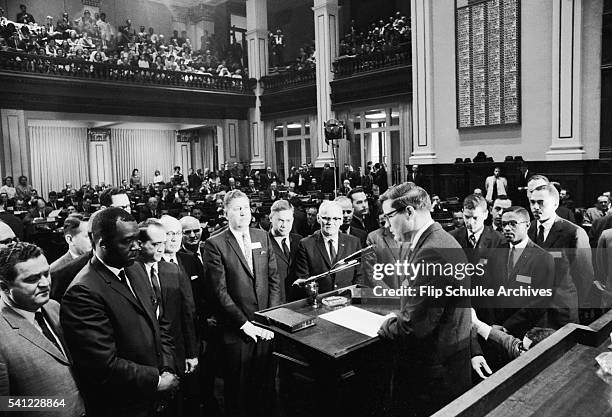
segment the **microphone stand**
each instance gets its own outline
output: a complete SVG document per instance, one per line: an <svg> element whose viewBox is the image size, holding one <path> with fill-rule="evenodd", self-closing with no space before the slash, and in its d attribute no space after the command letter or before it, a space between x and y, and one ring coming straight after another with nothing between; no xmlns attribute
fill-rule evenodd
<svg viewBox="0 0 612 417"><path fill-rule="evenodd" d="M324 278L329 277L333 274L361 265L361 259L357 259L357 256L361 255L373 249L375 245L370 245L336 262L329 271L319 274L303 280L296 280L293 285L298 285L304 287L306 287L309 294L313 308L317 308L320 307L317 299L319 286L318 281Z"/></svg>

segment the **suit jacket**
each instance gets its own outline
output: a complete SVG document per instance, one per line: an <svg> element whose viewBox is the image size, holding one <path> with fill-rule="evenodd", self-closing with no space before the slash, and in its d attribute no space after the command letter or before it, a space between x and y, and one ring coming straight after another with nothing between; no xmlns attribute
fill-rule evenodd
<svg viewBox="0 0 612 417"><path fill-rule="evenodd" d="M240 328L247 321L252 321L256 311L279 305L281 299L280 280L278 275L276 257L269 236L265 231L251 228L249 230L252 246L259 244L260 248L252 247L253 271L251 271L236 239L230 229L208 239L205 243L204 254L206 275L206 279L211 282L218 307L218 322L223 335L224 342L231 343L241 340L246 340Z"/></svg>
<svg viewBox="0 0 612 417"><path fill-rule="evenodd" d="M320 181L322 193L332 193L334 189L334 171L331 169L324 169L321 175L321 181Z"/></svg>
<svg viewBox="0 0 612 417"><path fill-rule="evenodd" d="M368 234L366 241L366 246L375 245L374 251L364 255L363 265L365 284L374 287L379 285L385 288L391 288L395 289L399 288L401 281L400 277L394 274L392 275L384 274L381 280L374 278L374 264L395 264L400 258L400 243L395 240L392 234L387 227L382 227Z"/></svg>
<svg viewBox="0 0 612 417"><path fill-rule="evenodd" d="M52 274L60 268L68 264L74 259L69 251L66 252L66 253L56 260L50 265L50 271Z"/></svg>
<svg viewBox="0 0 612 417"><path fill-rule="evenodd" d="M396 343L400 353L399 364L401 371L396 370L395 377L398 383L405 381L416 391L408 392L398 392L397 396L409 396L412 409L420 414L429 414L458 396L471 387L470 341L471 326L470 297L443 297L423 296L417 293L414 297L402 297L402 308L398 316L385 321L379 331L379 335ZM467 263L467 258L454 238L444 231L439 223L433 223L423 233L405 259L410 263L416 265L420 263L427 265L445 264L458 265ZM469 287L469 277L459 280L453 277L439 276L435 270L440 268L433 268L433 274L419 274L404 281L403 285L416 288L427 286L442 288L448 285L458 288L462 286Z"/></svg>
<svg viewBox="0 0 612 417"><path fill-rule="evenodd" d="M372 214L370 213L363 219L353 216L350 226L351 228L355 227L365 231L368 233L378 229L379 225L378 222Z"/></svg>
<svg viewBox="0 0 612 417"><path fill-rule="evenodd" d="M270 241L275 253L277 264L277 268L280 281L281 297L281 304L286 302L287 298L287 294L291 293L291 286L295 279L295 260L299 244L299 243L302 238L299 234L290 233L289 238L290 253L288 258L285 254L281 246L279 245L270 232Z"/></svg>
<svg viewBox="0 0 612 417"><path fill-rule="evenodd" d="M584 229L566 220L557 217L554 222L545 241L540 245L544 249L559 249L568 260L570 268L570 274L578 293L579 305L585 305L590 293L593 284L594 276L592 261L592 255L588 237ZM529 238L535 242L537 235L537 221L533 221L529 229L528 234Z"/></svg>
<svg viewBox="0 0 612 417"><path fill-rule="evenodd" d="M50 207L46 207L42 210L38 210L38 208L34 208L30 209L28 213L24 219L24 224L32 223L33 219L38 218L40 218L41 211L45 218L47 217L49 213L51 213L52 209Z"/></svg>
<svg viewBox="0 0 612 417"><path fill-rule="evenodd" d="M157 385L163 369L175 370L172 339L168 324L163 315L158 320L155 315L148 278L139 266L133 265L125 270L134 293L94 256L73 281L62 300L60 319L67 343L73 356L76 371L82 382L82 391L86 400L88 415L101 416L148 416L157 399Z"/></svg>
<svg viewBox="0 0 612 417"><path fill-rule="evenodd" d="M505 245L506 250L502 251L494 261L496 265L497 288L502 286L508 289L530 288L537 289L553 289L555 268L553 256L530 240L521 252L512 269L508 271L509 244ZM546 313L552 302L552 297L532 296L509 296L496 298L497 305L502 307L495 310L496 324L502 325L515 337L522 338L526 332L534 326L543 325Z"/></svg>
<svg viewBox="0 0 612 417"><path fill-rule="evenodd" d="M612 288L612 230L604 230L599 238L597 248L595 255L595 275L596 279L608 288ZM602 297L602 308L609 308L612 304L612 295L604 293Z"/></svg>
<svg viewBox="0 0 612 417"><path fill-rule="evenodd" d="M586 210L586 211L584 215L584 222L587 223L591 224L597 220L603 217L605 217L606 213L599 210L599 209L595 207L591 207Z"/></svg>
<svg viewBox="0 0 612 417"><path fill-rule="evenodd" d="M61 302L63 296L72 281L78 274L89 262L93 255L91 251L90 252L82 255L55 269L51 268L51 298L59 302Z"/></svg>
<svg viewBox="0 0 612 417"><path fill-rule="evenodd" d="M185 359L197 357L199 352L198 341L195 328L195 309L191 287L186 278L182 276L178 265L166 262L161 260L158 264L158 275L162 296L162 315L168 322L174 346L174 357L177 368L182 375L184 371ZM140 268L146 276L146 268L141 261L134 264ZM150 297L155 296L150 285Z"/></svg>
<svg viewBox="0 0 612 417"><path fill-rule="evenodd" d="M185 273L191 285L191 289L195 308L195 317L197 329L201 336L205 336L206 319L214 314L214 297L210 283L206 281L204 265L198 256L184 248L180 248L182 249L176 254L179 265ZM199 248L203 260L204 258L203 247Z"/></svg>
<svg viewBox="0 0 612 417"><path fill-rule="evenodd" d="M319 230L312 235L301 240L298 246L298 252L296 256L296 279L304 279L329 271L333 265L328 254L323 237ZM333 276L319 280L319 293L325 293L340 288L363 282L363 274L361 266L357 266L332 275ZM361 249L361 245L358 238L342 233L338 233L338 249L336 259L337 261L354 253ZM304 294L300 293L297 295L291 295L292 298Z"/></svg>
<svg viewBox="0 0 612 417"><path fill-rule="evenodd" d="M366 246L366 242L368 234L369 233L361 229L352 227L349 227L349 234L358 238L360 242L362 248Z"/></svg>
<svg viewBox="0 0 612 417"><path fill-rule="evenodd" d="M494 185L496 181L496 177L493 175L486 178L485 183L486 196L485 197L487 201L493 201L493 191ZM509 192L507 179L501 176L497 178L498 182L497 196L506 194L505 195Z"/></svg>
<svg viewBox="0 0 612 417"><path fill-rule="evenodd" d="M66 408L54 412L49 410L44 413L45 416L82 416L85 411L83 400L79 392L71 367L71 362L59 322L59 304L52 300L45 304L41 309L52 329L59 339L68 356L63 353L24 317L0 300L0 396L39 396L48 397L55 396L65 399ZM39 416L40 412L17 412L8 414L18 416Z"/></svg>
<svg viewBox="0 0 612 417"><path fill-rule="evenodd" d="M22 220L13 214L4 210L3 212L0 212L0 220L8 225L12 229L16 236L22 241L24 237L24 225Z"/></svg>
<svg viewBox="0 0 612 417"><path fill-rule="evenodd" d="M468 238L468 232L466 227L464 226L449 232L457 241L459 244L465 251L469 261L474 264L478 263L482 259L488 259L495 256L495 249L502 247L506 242L506 240L502 234L496 231L490 226L485 226L481 235L477 243L476 248L472 248Z"/></svg>
<svg viewBox="0 0 612 417"><path fill-rule="evenodd" d="M612 213L598 219L594 221L590 229L588 234L591 246L594 248L598 246L599 237L600 237L603 231L612 228Z"/></svg>

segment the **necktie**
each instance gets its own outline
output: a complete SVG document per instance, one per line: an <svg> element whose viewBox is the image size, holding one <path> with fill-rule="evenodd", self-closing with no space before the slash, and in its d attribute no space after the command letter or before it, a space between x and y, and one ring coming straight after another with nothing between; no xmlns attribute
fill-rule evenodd
<svg viewBox="0 0 612 417"><path fill-rule="evenodd" d="M508 257L507 273L508 277L509 277L512 272L512 271L514 268L514 263L515 247L513 246L511 246Z"/></svg>
<svg viewBox="0 0 612 417"><path fill-rule="evenodd" d="M282 241L282 248L284 253L287 258L289 258L289 254L290 254L289 248L286 243L287 239L288 238L283 238Z"/></svg>
<svg viewBox="0 0 612 417"><path fill-rule="evenodd" d="M536 244L541 245L544 241L544 226L542 225L540 225L538 230L538 234L536 240Z"/></svg>
<svg viewBox="0 0 612 417"><path fill-rule="evenodd" d="M330 259L333 266L334 262L335 264L337 254L336 253L334 246L334 241L330 239L328 242L329 246Z"/></svg>
<svg viewBox="0 0 612 417"><path fill-rule="evenodd" d="M469 240L472 248L475 248L477 244L476 239L474 234L470 234L469 236Z"/></svg>
<svg viewBox="0 0 612 417"><path fill-rule="evenodd" d="M154 301L153 305L157 316L159 318L162 301L162 297L161 290L156 268L151 266L151 282L154 294Z"/></svg>
<svg viewBox="0 0 612 417"><path fill-rule="evenodd" d="M53 335L47 324L41 311L37 311L35 314L35 320L39 326L44 336L57 347L59 351L63 353L63 351L59 345L56 339Z"/></svg>
<svg viewBox="0 0 612 417"><path fill-rule="evenodd" d="M135 296L130 287L128 283L127 278L125 271L126 270L121 270L118 275L119 278L121 283L126 287L131 294L135 297Z"/></svg>
<svg viewBox="0 0 612 417"><path fill-rule="evenodd" d="M495 200L497 198L498 194L497 182L498 180L499 179L495 178L493 187L492 196L492 200Z"/></svg>
<svg viewBox="0 0 612 417"><path fill-rule="evenodd" d="M252 253L250 241L249 237L246 233L244 234L243 235L243 253L247 262L249 268L253 273L253 266Z"/></svg>

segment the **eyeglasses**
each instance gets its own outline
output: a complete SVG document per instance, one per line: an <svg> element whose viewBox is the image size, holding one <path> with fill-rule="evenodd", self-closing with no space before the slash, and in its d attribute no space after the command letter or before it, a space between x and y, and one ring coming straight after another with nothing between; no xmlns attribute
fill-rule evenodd
<svg viewBox="0 0 612 417"><path fill-rule="evenodd" d="M526 221L521 221L511 220L509 221L502 221L501 223L502 227L510 226L512 228L516 228L518 224L526 223L530 223Z"/></svg>
<svg viewBox="0 0 612 417"><path fill-rule="evenodd" d="M180 231L176 232L171 231L167 232L166 231L166 236L172 238L182 236L183 233Z"/></svg>
<svg viewBox="0 0 612 417"><path fill-rule="evenodd" d="M388 213L383 213L383 217L388 221L391 221L389 220L400 212L406 209L403 207L394 210Z"/></svg>
<svg viewBox="0 0 612 417"><path fill-rule="evenodd" d="M184 230L183 233L182 231L183 235L191 235L192 233L197 235L198 234L202 232L202 229L200 228L196 229Z"/></svg>
<svg viewBox="0 0 612 417"><path fill-rule="evenodd" d="M338 222L343 220L343 219L339 217L333 217L321 216L320 218L325 222L333 222L331 221Z"/></svg>

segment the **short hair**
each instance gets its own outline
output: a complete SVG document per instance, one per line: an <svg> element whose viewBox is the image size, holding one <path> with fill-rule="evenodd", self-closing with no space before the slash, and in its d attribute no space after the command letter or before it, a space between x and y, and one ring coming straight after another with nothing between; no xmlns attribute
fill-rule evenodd
<svg viewBox="0 0 612 417"><path fill-rule="evenodd" d="M151 239L148 233L148 228L151 226L155 226L164 229L164 225L157 219L153 218L148 218L138 224L139 230L139 240L143 242L149 241Z"/></svg>
<svg viewBox="0 0 612 417"><path fill-rule="evenodd" d="M341 212L342 210L341 206L337 202L329 200L324 200L320 205L318 211L319 213L325 209L330 208L338 208Z"/></svg>
<svg viewBox="0 0 612 417"><path fill-rule="evenodd" d="M471 194L466 197L463 201L463 209L473 210L479 207L486 211L487 209L487 202L485 198L481 195L477 194Z"/></svg>
<svg viewBox="0 0 612 417"><path fill-rule="evenodd" d="M73 214L65 219L63 228L63 232L64 236L69 235L73 237L78 234L81 224L83 221L83 216L80 214Z"/></svg>
<svg viewBox="0 0 612 417"><path fill-rule="evenodd" d="M502 214L509 213L514 213L520 216L524 221L528 221L528 223L530 219L529 214L526 209L520 206L512 206L503 210Z"/></svg>
<svg viewBox="0 0 612 417"><path fill-rule="evenodd" d="M8 245L0 246L0 280L8 284L13 282L17 276L17 273L15 269L16 264L28 261L28 260L36 258L44 254L43 250L36 245L26 242L15 242Z"/></svg>
<svg viewBox="0 0 612 417"><path fill-rule="evenodd" d="M538 180L542 180L548 183L550 182L548 178L545 176L540 174L537 174L530 176L529 179L528 178L527 183Z"/></svg>
<svg viewBox="0 0 612 417"><path fill-rule="evenodd" d="M542 190L548 191L548 193L552 196L554 200L558 203L560 198L559 196L559 192L555 186L551 183L550 183L536 187L533 191L544 191Z"/></svg>
<svg viewBox="0 0 612 417"><path fill-rule="evenodd" d="M127 195L125 191L120 189L116 187L111 187L106 189L100 194L99 199L100 205L107 207L111 207L112 205L112 196L116 195L125 194Z"/></svg>
<svg viewBox="0 0 612 417"><path fill-rule="evenodd" d="M551 328L535 327L526 332L525 336L532 341L531 347L535 346L535 345L548 337L557 331Z"/></svg>
<svg viewBox="0 0 612 417"><path fill-rule="evenodd" d="M391 200L395 199L398 191L396 190L398 187L402 187L402 193L407 191L407 190L416 186L416 184L412 182L404 182L406 183L396 185L389 188L383 194L379 196L379 200L381 204L385 201L387 200Z"/></svg>
<svg viewBox="0 0 612 417"><path fill-rule="evenodd" d="M227 208L234 199L241 198L247 198L248 200L248 196L243 192L239 190L235 189L228 192L225 196L223 200L223 205L224 209L228 209Z"/></svg>
<svg viewBox="0 0 612 417"><path fill-rule="evenodd" d="M92 231L93 241L97 243L98 240L111 241L116 234L117 230L116 224L118 220L126 222L134 222L135 218L126 211L121 208L115 207L110 207L97 212L92 224Z"/></svg>
<svg viewBox="0 0 612 417"><path fill-rule="evenodd" d="M281 211L285 211L289 210L293 213L294 209L292 205L286 200L276 200L272 205L270 209L270 216Z"/></svg>
<svg viewBox="0 0 612 417"><path fill-rule="evenodd" d="M494 206L495 201L499 200L502 201L509 201L510 203L510 205L512 205L512 201L507 195L503 194L501 195L499 195L494 199L493 204Z"/></svg>
<svg viewBox="0 0 612 417"><path fill-rule="evenodd" d="M396 186L391 189L388 199L392 200L392 208L398 210L403 209L409 206L413 207L416 210L425 210L429 211L431 208L431 200L429 194L421 187L408 183L404 183Z"/></svg>
<svg viewBox="0 0 612 417"><path fill-rule="evenodd" d="M359 193L364 193L365 195L365 190L361 187L356 187L352 189L351 189L347 195L346 197L350 199L352 203L353 199L353 195Z"/></svg>
<svg viewBox="0 0 612 417"><path fill-rule="evenodd" d="M345 196L337 196L333 201L338 203L342 205L343 204L347 204L351 206L352 208L352 200Z"/></svg>

